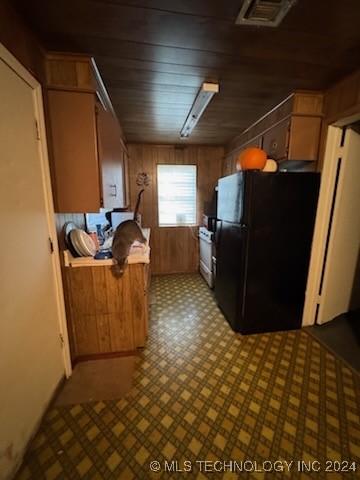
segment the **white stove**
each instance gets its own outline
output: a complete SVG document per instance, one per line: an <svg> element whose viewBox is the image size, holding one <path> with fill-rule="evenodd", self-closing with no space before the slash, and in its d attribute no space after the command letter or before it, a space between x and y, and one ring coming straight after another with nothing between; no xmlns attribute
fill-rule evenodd
<svg viewBox="0 0 360 480"><path fill-rule="evenodd" d="M213 241L214 237L214 233L208 230L204 227L200 227L199 230L200 259L200 272L203 277L210 287L213 288L214 284L213 259L214 253L214 245Z"/></svg>

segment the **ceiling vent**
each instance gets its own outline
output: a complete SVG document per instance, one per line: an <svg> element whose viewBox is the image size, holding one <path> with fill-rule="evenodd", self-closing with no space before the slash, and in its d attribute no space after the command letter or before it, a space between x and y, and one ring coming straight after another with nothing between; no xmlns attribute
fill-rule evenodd
<svg viewBox="0 0 360 480"><path fill-rule="evenodd" d="M296 2L298 0L245 0L235 23L239 25L264 26L277 27L281 22L290 9Z"/></svg>

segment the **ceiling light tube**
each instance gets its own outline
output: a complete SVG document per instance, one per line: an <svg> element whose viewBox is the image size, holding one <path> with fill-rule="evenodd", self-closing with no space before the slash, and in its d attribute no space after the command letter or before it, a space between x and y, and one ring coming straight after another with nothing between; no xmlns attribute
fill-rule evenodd
<svg viewBox="0 0 360 480"><path fill-rule="evenodd" d="M189 137L199 120L204 111L214 95L214 94L219 92L219 84L215 83L210 83L204 82L201 87L198 93L190 111L182 128L180 133L180 137L184 139Z"/></svg>

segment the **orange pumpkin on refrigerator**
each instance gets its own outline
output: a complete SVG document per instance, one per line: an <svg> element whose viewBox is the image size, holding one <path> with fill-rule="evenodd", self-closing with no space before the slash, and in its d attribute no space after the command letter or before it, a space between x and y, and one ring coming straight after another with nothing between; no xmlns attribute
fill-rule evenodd
<svg viewBox="0 0 360 480"><path fill-rule="evenodd" d="M265 166L267 158L267 155L265 151L257 147L249 147L242 151L239 155L237 160L236 165L237 170L262 170Z"/></svg>

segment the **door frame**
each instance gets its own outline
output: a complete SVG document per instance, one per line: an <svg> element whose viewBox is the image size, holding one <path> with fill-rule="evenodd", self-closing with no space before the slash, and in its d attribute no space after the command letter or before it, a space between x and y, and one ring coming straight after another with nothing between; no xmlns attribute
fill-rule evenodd
<svg viewBox="0 0 360 480"><path fill-rule="evenodd" d="M319 292L326 252L327 239L330 226L333 195L336 181L338 158L346 155L346 150L342 144L343 127L344 127L360 119L360 114L338 120L335 124L328 126L325 152L324 157L323 168L321 174L321 182L316 216L307 283L305 295L305 299L302 322L302 327L315 325L321 299ZM337 187L339 192L343 186L340 175Z"/></svg>
<svg viewBox="0 0 360 480"><path fill-rule="evenodd" d="M47 224L49 237L53 244L53 253L51 257L55 289L57 307L59 330L59 341L62 345L62 352L65 375L69 377L72 371L68 333L65 310L63 286L60 265L60 259L56 228L55 223L55 216L51 184L44 114L42 91L41 85L21 63L0 43L0 59L24 81L32 88L34 99L35 118L34 119L34 130L37 123L38 137L38 147L42 177L43 190Z"/></svg>

